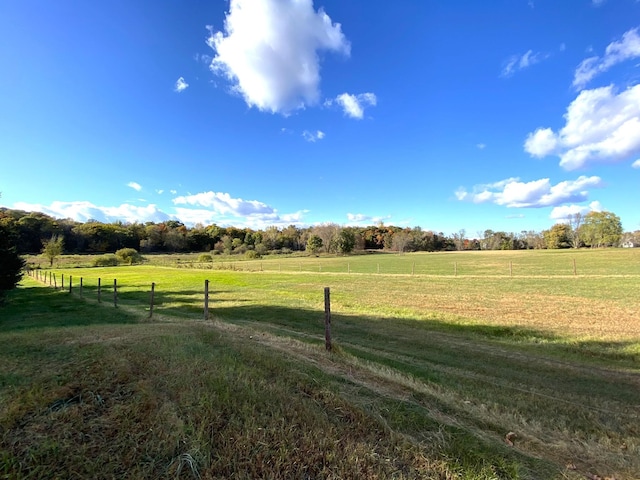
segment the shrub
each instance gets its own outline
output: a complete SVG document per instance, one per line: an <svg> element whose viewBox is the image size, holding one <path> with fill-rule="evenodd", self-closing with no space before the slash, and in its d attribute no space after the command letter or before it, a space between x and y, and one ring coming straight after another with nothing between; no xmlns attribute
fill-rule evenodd
<svg viewBox="0 0 640 480"><path fill-rule="evenodd" d="M142 257L135 249L131 248L124 248L116 251L115 256L118 262L130 265L140 263L142 262Z"/></svg>
<svg viewBox="0 0 640 480"><path fill-rule="evenodd" d="M268 251L265 245L261 243L259 243L255 245L255 250L260 256L267 254Z"/></svg>
<svg viewBox="0 0 640 480"><path fill-rule="evenodd" d="M114 254L106 254L95 258L91 264L95 267L101 267L116 266L119 264L118 259Z"/></svg>
<svg viewBox="0 0 640 480"><path fill-rule="evenodd" d="M202 263L211 262L213 261L213 259L212 255L207 253L203 253L198 256L198 262Z"/></svg>
<svg viewBox="0 0 640 480"><path fill-rule="evenodd" d="M260 258L260 255L254 250L247 250L245 254L245 258L250 259L256 259Z"/></svg>

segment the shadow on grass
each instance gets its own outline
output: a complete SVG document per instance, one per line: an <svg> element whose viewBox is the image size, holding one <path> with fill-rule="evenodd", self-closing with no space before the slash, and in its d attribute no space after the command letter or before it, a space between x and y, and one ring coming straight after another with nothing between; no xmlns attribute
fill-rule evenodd
<svg viewBox="0 0 640 480"><path fill-rule="evenodd" d="M9 292L4 304L0 306L0 331L5 332L37 328L54 327L82 326L100 324L114 324L133 323L137 321L137 316L120 310L116 316L112 310L93 303L85 302L77 297L69 295L68 291L57 290L36 286L32 287L28 286L18 288Z"/></svg>
<svg viewBox="0 0 640 480"><path fill-rule="evenodd" d="M468 383L483 389L485 380L505 384L525 385L528 391L560 391L572 395L611 398L637 407L638 375L614 373L617 360L623 360L626 366L638 363L638 355L627 351L634 342L584 342L567 344L565 339L547 332L519 327L453 324L434 320L413 320L332 314L332 334L334 342L343 350L359 358L381 364L424 380L453 387L457 384ZM324 343L324 312L295 308L253 305L218 307L213 314L216 318L233 323L247 324L255 328L313 343ZM614 368L591 364L589 356L603 359Z"/></svg>

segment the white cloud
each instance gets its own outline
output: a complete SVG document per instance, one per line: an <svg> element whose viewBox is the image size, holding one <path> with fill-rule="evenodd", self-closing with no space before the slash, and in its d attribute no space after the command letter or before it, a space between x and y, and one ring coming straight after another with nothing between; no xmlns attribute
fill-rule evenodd
<svg viewBox="0 0 640 480"><path fill-rule="evenodd" d="M208 208L174 207L174 213L166 213L153 204L145 206L137 206L126 204L114 207L98 206L86 201L63 202L54 200L50 205L32 204L21 202L15 203L12 208L28 211L38 211L56 218L69 218L81 222L86 222L91 219L106 223L121 221L131 223L140 223L151 222L160 223L169 220L178 220L188 225L193 225L197 223L210 224L215 223L222 226L234 226L241 228L263 229L271 225L283 227L293 224L302 226L306 210L290 213L280 213L275 209L260 202L246 202L240 199L233 199L227 194L213 194L206 193L180 198L190 200L176 203Z"/></svg>
<svg viewBox="0 0 640 480"><path fill-rule="evenodd" d="M457 200L467 200L477 203L492 203L512 208L536 208L561 205L570 202L581 202L587 200L590 188L598 188L602 186L601 178L596 176L589 177L582 176L572 181L563 181L553 186L548 178L527 182L522 182L517 178L511 178L490 184L476 185L470 193L464 188L458 189L455 193Z"/></svg>
<svg viewBox="0 0 640 480"><path fill-rule="evenodd" d="M222 193L210 191L191 195L178 197L172 200L175 205L191 205L204 207L208 207L217 214L238 216L239 217L243 216L272 214L276 212L274 208L261 202L255 200L247 201L240 198L233 198L227 193Z"/></svg>
<svg viewBox="0 0 640 480"><path fill-rule="evenodd" d="M156 193L160 195L164 193L164 190L160 189L158 189L157 188Z"/></svg>
<svg viewBox="0 0 640 480"><path fill-rule="evenodd" d="M590 57L582 61L578 66L574 74L573 86L579 89L584 87L589 81L599 74L608 70L615 65L627 60L640 57L640 36L637 28L625 32L620 40L612 42L607 46L603 57L595 56Z"/></svg>
<svg viewBox="0 0 640 480"><path fill-rule="evenodd" d="M142 186L136 182L130 182L126 185L129 187L137 191L141 191L142 190Z"/></svg>
<svg viewBox="0 0 640 480"><path fill-rule="evenodd" d="M118 221L131 222L129 223L150 221L159 222L168 220L172 217L159 210L156 205L151 204L144 207L140 207L128 204L123 204L116 207L111 207L97 206L89 202L83 201L68 202L54 201L48 206L37 204L30 204L22 202L14 204L15 208L28 211L38 211L57 218L69 218L81 222L85 222L92 219L107 223Z"/></svg>
<svg viewBox="0 0 640 480"><path fill-rule="evenodd" d="M362 119L364 115L364 108L368 106L375 106L377 103L377 98L375 94L368 92L366 93L356 95L347 93L343 93L337 96L335 100L343 109L344 114L352 118ZM331 105L333 101L329 100L324 105Z"/></svg>
<svg viewBox="0 0 640 480"><path fill-rule="evenodd" d="M312 132L305 130L302 134L302 135L306 141L311 142L315 142L319 140L321 140L325 137L325 133L319 130L315 131L317 132Z"/></svg>
<svg viewBox="0 0 640 480"><path fill-rule="evenodd" d="M479 143L475 146L479 149L482 150L486 148L486 144L482 143Z"/></svg>
<svg viewBox="0 0 640 480"><path fill-rule="evenodd" d="M179 77L175 84L174 91L178 93L180 93L185 90L189 87L189 84L185 81L183 77Z"/></svg>
<svg viewBox="0 0 640 480"><path fill-rule="evenodd" d="M606 0L592 0L592 4L597 7L605 3Z"/></svg>
<svg viewBox="0 0 640 480"><path fill-rule="evenodd" d="M350 56L350 45L343 33L339 23L334 23L322 8L315 12L312 0L231 0L229 12L225 18L224 32L208 27L210 33L207 43L216 53L210 65L212 71L227 78L233 85L233 90L242 95L247 105L266 111L285 114L308 105L316 104L319 98L320 70L319 51L328 50Z"/></svg>
<svg viewBox="0 0 640 480"><path fill-rule="evenodd" d="M640 159L638 159L636 160L632 163L632 168L640 168Z"/></svg>
<svg viewBox="0 0 640 480"><path fill-rule="evenodd" d="M552 154L559 156L561 166L567 170L574 170L592 163L611 163L625 160L640 153L640 83L618 94L614 92L613 86L603 87L591 90L583 90L569 106L564 116L566 123L564 127L556 133L549 128L540 128L528 135L524 145L525 150L534 157L542 157Z"/></svg>
<svg viewBox="0 0 640 480"><path fill-rule="evenodd" d="M506 61L501 73L501 77L509 77L518 71L522 70L542 61L549 57L549 55L540 52L534 53L533 50L528 50L527 52L521 55L519 54L509 57Z"/></svg>
<svg viewBox="0 0 640 480"><path fill-rule="evenodd" d="M176 213L175 217L187 224L193 225L198 223L205 224L210 224L215 223L221 226L232 226L240 228L264 229L270 226L285 227L292 224L298 225L302 225L304 214L308 212L305 210L287 214L278 214L275 209L270 212L253 214L247 216L237 215L232 212L226 215L210 209L198 209L175 207Z"/></svg>
<svg viewBox="0 0 640 480"><path fill-rule="evenodd" d="M560 206L553 208L550 214L550 218L555 220L562 221L567 221L570 215L580 214L584 215L592 211L599 212L603 210L602 206L599 201L595 201L586 206L582 206L573 204L569 205Z"/></svg>

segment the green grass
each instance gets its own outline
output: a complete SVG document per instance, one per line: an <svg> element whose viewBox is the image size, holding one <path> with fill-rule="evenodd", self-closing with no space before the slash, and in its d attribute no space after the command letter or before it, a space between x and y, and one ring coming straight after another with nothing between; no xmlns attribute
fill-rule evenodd
<svg viewBox="0 0 640 480"><path fill-rule="evenodd" d="M149 266L56 270L57 276L84 277L84 298L41 286L29 278L0 313L0 342L11 346L0 353L0 453L0 472L10 477L40 477L36 465L55 463L62 478L88 456L80 476L155 478L165 476L219 478L380 478L578 478L598 474L632 479L640 469L639 411L638 407L640 347L637 257L634 250L530 252L394 255L308 259L322 264L322 272L297 269L300 258L281 259L277 270L205 270ZM476 273L467 275L454 275L326 273L334 262L360 261L369 268L384 257L410 266L427 258L444 266L451 258L477 261ZM324 353L323 286L332 287L334 354ZM118 310L108 303L109 295L103 291L103 305L96 304L97 277L108 287L116 277L120 286ZM536 273L576 255L579 275ZM203 280L210 280L211 322L202 321ZM152 281L156 283L155 316L148 320L148 292ZM506 276L477 273L507 263ZM75 452L72 440L82 437L88 446ZM504 441L508 431L516 434L513 448ZM106 469L107 454L122 460ZM508 276L509 261L514 267L514 277ZM526 273L516 275L516 264Z"/></svg>

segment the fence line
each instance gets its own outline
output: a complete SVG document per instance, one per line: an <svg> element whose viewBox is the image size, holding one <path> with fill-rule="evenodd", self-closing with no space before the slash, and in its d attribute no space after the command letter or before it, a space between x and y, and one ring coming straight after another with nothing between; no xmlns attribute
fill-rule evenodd
<svg viewBox="0 0 640 480"><path fill-rule="evenodd" d="M325 349L330 352L332 349L331 324L330 288L325 286L324 291L324 300L325 304L324 311L325 339ZM204 312L204 320L210 320L210 310L209 306L210 296L209 288L210 282L207 278L204 282L204 296L203 300ZM151 281L151 286L149 298L149 311L148 318L153 318L154 309L157 305L155 301L156 283ZM31 277L47 285L47 275L36 269L27 269L27 274ZM113 302L114 308L118 308L118 284L117 279L113 279ZM88 299L84 294L84 289L86 285L83 277L80 277L79 283L80 287L79 297L84 300ZM102 280L99 276L97 279L97 303L101 303L101 292ZM73 290L73 277L69 275L68 292L70 296L74 295ZM56 277L55 272L49 272L49 282L51 281L51 275L53 275L54 284L48 283L57 291L58 289L55 281ZM65 291L64 287L61 287L60 291ZM136 302L136 306L140 305L140 302Z"/></svg>

